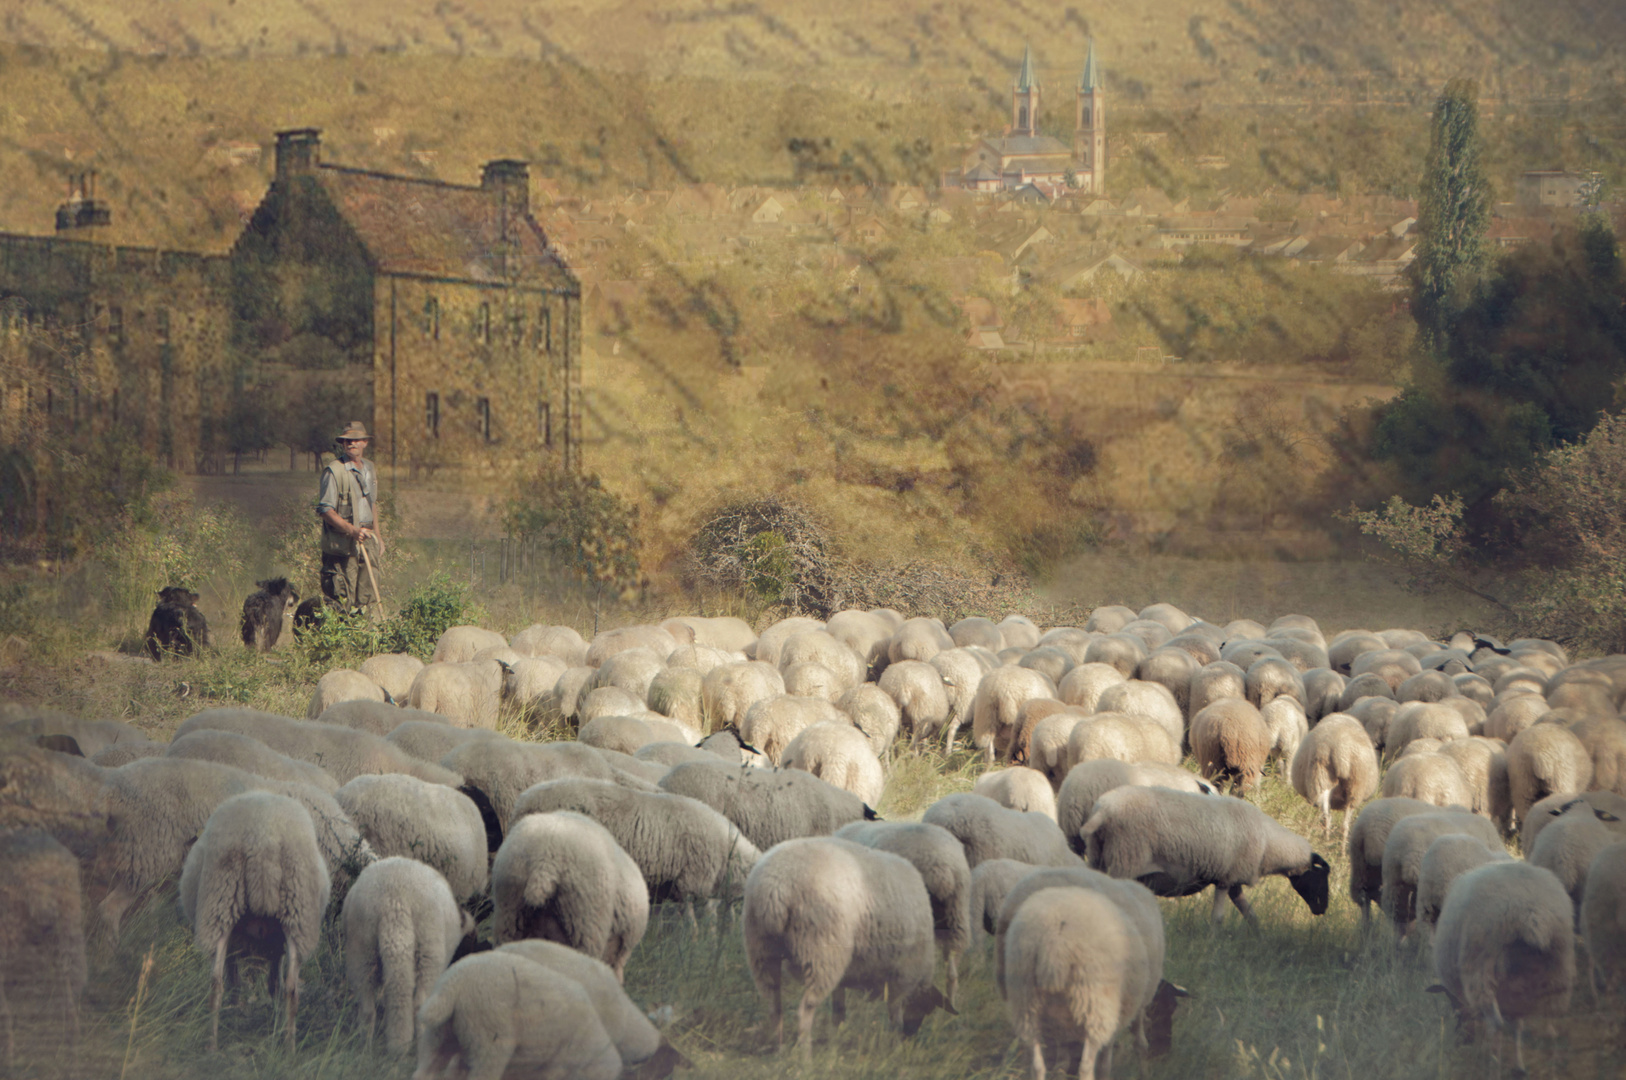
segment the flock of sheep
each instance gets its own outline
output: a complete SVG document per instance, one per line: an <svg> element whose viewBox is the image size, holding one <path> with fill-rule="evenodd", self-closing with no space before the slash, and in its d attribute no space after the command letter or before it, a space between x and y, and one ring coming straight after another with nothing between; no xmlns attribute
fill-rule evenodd
<svg viewBox="0 0 1626 1080"><path fill-rule="evenodd" d="M264 957L294 1046L300 966L326 934L341 932L348 979L370 1040L380 1012L389 1051L418 1050L417 1078L664 1076L687 1062L620 987L657 902L739 909L746 956L782 1047L784 974L801 984L797 1045L810 1055L817 1009L827 999L839 1024L848 988L884 996L893 1022L910 1036L934 1008L957 1009L960 958L980 929L995 936L996 981L1036 1078L1062 1060L1085 1078L1110 1072L1113 1043L1129 1027L1146 1053L1168 1049L1181 989L1164 979L1163 898L1212 890L1216 922L1230 904L1256 922L1245 889L1280 874L1317 916L1328 908L1330 866L1311 843L1246 800L1273 759L1320 815L1327 839L1338 809L1351 864L1349 892L1367 920L1375 900L1403 938L1419 924L1432 933L1435 972L1467 1032L1567 1010L1582 937L1595 991L1626 983L1626 656L1572 663L1554 642L1354 630L1328 640L1307 616L1214 625L1163 605L1098 608L1084 626L1041 629L1022 616L943 623L881 610L782 620L758 633L740 619L678 618L581 637L568 627L533 626L509 638L472 626L447 630L429 663L391 654L322 677L304 720L226 707L190 716L164 744L119 723L41 714L12 723L0 781L0 863L25 869L0 881L0 971L35 971L72 1026L85 976L83 925L115 939L127 912L178 873L181 908L212 968L213 1044L223 992L242 954ZM964 731L991 766L970 792L941 797L916 822L877 819L896 745L952 745ZM495 731L502 702L555 711L576 726L574 742L515 741Z"/></svg>

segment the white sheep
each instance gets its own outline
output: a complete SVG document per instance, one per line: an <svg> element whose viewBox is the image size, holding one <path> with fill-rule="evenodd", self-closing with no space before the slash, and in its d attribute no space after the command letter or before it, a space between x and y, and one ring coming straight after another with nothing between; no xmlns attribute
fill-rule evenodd
<svg viewBox="0 0 1626 1080"><path fill-rule="evenodd" d="M971 871L966 861L963 845L950 833L938 826L914 822L855 822L840 828L835 837L896 854L907 859L920 873L930 899L936 940L947 967L946 996L950 1006L956 1005L959 979L958 958L969 945L972 925L970 907Z"/></svg>
<svg viewBox="0 0 1626 1080"><path fill-rule="evenodd" d="M994 666L992 661L969 648L955 648L938 652L927 661L941 676L948 704L948 718L943 727L945 747L951 749L957 732L972 720L976 695L982 679Z"/></svg>
<svg viewBox="0 0 1626 1080"><path fill-rule="evenodd" d="M429 663L462 663L473 659L480 650L494 645L508 647L508 641L500 634L475 626L452 626L440 634Z"/></svg>
<svg viewBox="0 0 1626 1080"><path fill-rule="evenodd" d="M990 935L995 935L1002 906L1006 897L1017 882L1036 868L1031 864L1011 859L989 859L980 863L971 871L970 918L973 925L980 926Z"/></svg>
<svg viewBox="0 0 1626 1080"><path fill-rule="evenodd" d="M357 876L343 903L344 950L347 981L358 1002L359 1017L367 1033L367 1046L371 1048L380 1005L384 1014L384 1040L386 1051L396 1055L412 1047L417 1013L436 981L451 962L465 932L472 930L472 918L461 911L444 877L435 869L411 858L395 856L374 863Z"/></svg>
<svg viewBox="0 0 1626 1080"><path fill-rule="evenodd" d="M665 667L664 656L659 656L646 648L638 647L622 651L606 659L598 668L592 684L594 689L605 687L616 687L625 691L641 703L646 700L650 686L654 679Z"/></svg>
<svg viewBox="0 0 1626 1080"><path fill-rule="evenodd" d="M1226 896L1250 922L1258 922L1242 890L1267 875L1284 875L1315 916L1326 912L1330 865L1305 840L1242 799L1223 799L1153 787L1120 787L1101 796L1081 831L1089 864L1114 877L1138 880L1160 896L1187 896L1213 885L1215 922L1223 918Z"/></svg>
<svg viewBox="0 0 1626 1080"><path fill-rule="evenodd" d="M616 686L600 686L587 689L577 697L577 707L572 717L579 727L601 717L612 716L634 715L644 711L644 697Z"/></svg>
<svg viewBox="0 0 1626 1080"><path fill-rule="evenodd" d="M670 665L653 679L645 698L645 703L649 709L699 731L705 729L702 701L703 672L698 669Z"/></svg>
<svg viewBox="0 0 1626 1080"><path fill-rule="evenodd" d="M879 805L885 787L885 776L880 762L874 754L867 736L843 718L838 722L815 723L804 728L785 746L780 763L786 769L801 769L837 787L851 792L872 808Z"/></svg>
<svg viewBox="0 0 1626 1080"><path fill-rule="evenodd" d="M497 1080L502 1077L524 1077L528 1080L619 1080L624 1065L588 994L579 983L514 951L501 949L467 956L445 969L418 1013L418 1063L413 1080Z"/></svg>
<svg viewBox="0 0 1626 1080"><path fill-rule="evenodd" d="M1342 810L1343 840L1347 846L1352 814L1379 788L1380 764L1374 747L1363 725L1355 718L1343 713L1331 713L1307 732L1289 765L1290 778L1295 791L1322 811L1324 834L1330 834L1331 810Z"/></svg>
<svg viewBox="0 0 1626 1080"><path fill-rule="evenodd" d="M787 694L798 696L816 697L833 703L856 684L847 681L821 663L810 661L787 664L781 671Z"/></svg>
<svg viewBox="0 0 1626 1080"><path fill-rule="evenodd" d="M1107 792L1124 786L1154 786L1200 794L1214 795L1219 793L1213 785L1177 765L1150 762L1128 763L1112 759L1098 759L1079 763L1068 772L1058 792L1056 820L1075 852L1082 854L1084 850L1081 832L1099 798Z"/></svg>
<svg viewBox="0 0 1626 1080"><path fill-rule="evenodd" d="M1236 664L1220 660L1205 665L1193 674L1188 695L1188 716L1194 716L1203 709L1221 700L1246 698L1246 672Z"/></svg>
<svg viewBox="0 0 1626 1080"><path fill-rule="evenodd" d="M1155 650L1138 666L1135 675L1136 680L1163 686L1174 697L1181 720L1190 715L1189 702L1192 677L1203 665L1192 653L1181 647L1171 644ZM1058 694L1063 691L1058 683Z"/></svg>
<svg viewBox="0 0 1626 1080"><path fill-rule="evenodd" d="M197 729L227 730L255 738L282 754L321 765L340 785L364 773L404 772L424 780L457 786L460 778L450 771L419 760L377 735L336 725L314 723L243 708L215 708L193 715L176 728L176 738Z"/></svg>
<svg viewBox="0 0 1626 1080"><path fill-rule="evenodd" d="M535 624L516 633L508 642L509 646L523 657L556 657L567 666L584 666L587 644L573 628L560 625L550 626Z"/></svg>
<svg viewBox="0 0 1626 1080"><path fill-rule="evenodd" d="M742 651L751 645L758 636L745 620L731 616L706 617L696 616L677 616L664 621L659 625L683 645L692 645L730 652Z"/></svg>
<svg viewBox="0 0 1626 1080"><path fill-rule="evenodd" d="M1059 887L1044 890L1028 899L1014 915L1005 940L1009 1013L1017 1040L1029 1048L1031 1073L1035 1080L1047 1076L1042 1047L1046 1041L1083 1044L1078 1078L1089 1080L1111 1069L1110 1048L1116 1037L1150 1003L1162 973L1152 969L1147 946L1135 924L1110 898L1088 889Z"/></svg>
<svg viewBox="0 0 1626 1080"><path fill-rule="evenodd" d="M617 770L592 748L571 742L541 744L496 738L470 740L453 748L442 760L446 766L462 774L465 782L459 789L471 798L502 834L508 829L515 801L528 788L543 781L568 777L609 780L646 790L651 786L640 778L631 778Z"/></svg>
<svg viewBox="0 0 1626 1080"><path fill-rule="evenodd" d="M1101 694L1110 687L1127 681L1128 676L1112 665L1100 662L1079 664L1067 672L1057 685L1057 696L1061 701L1090 713L1096 712Z"/></svg>
<svg viewBox="0 0 1626 1080"><path fill-rule="evenodd" d="M761 632L748 652L753 660L765 663L777 669L781 646L793 634L807 630L823 629L826 624L820 620L805 616L792 616L778 621Z"/></svg>
<svg viewBox="0 0 1626 1080"><path fill-rule="evenodd" d="M292 798L267 792L250 792L227 799L216 807L184 862L179 891L184 918L194 926L194 940L199 950L212 959L210 1050L218 1047L218 1019L231 946L266 949L282 955L280 969L272 967L269 982L281 981L287 1008L286 1045L291 1052L295 1045L299 965L315 951L330 893L330 877L308 811Z"/></svg>
<svg viewBox="0 0 1626 1080"><path fill-rule="evenodd" d="M679 669L693 672L697 675L702 676L713 668L723 663L742 662L746 659L744 653L720 650L700 645L686 644L680 646L665 658L665 663L668 670Z"/></svg>
<svg viewBox="0 0 1626 1080"><path fill-rule="evenodd" d="M1163 727L1176 747L1180 745L1186 734L1185 716L1172 691L1158 683L1132 679L1106 687L1097 700L1096 711L1100 713L1117 713L1150 719Z"/></svg>
<svg viewBox="0 0 1626 1080"><path fill-rule="evenodd" d="M1068 736L1067 759L1070 767L1085 761L1107 758L1133 763L1145 762L1176 763L1180 758L1179 747L1161 726L1146 718L1114 713L1098 713L1084 718L1072 728Z"/></svg>
<svg viewBox="0 0 1626 1080"><path fill-rule="evenodd" d="M853 725L868 737L872 750L879 759L895 744L902 725L902 712L894 699L875 683L864 682L846 692L835 703L837 708L848 715Z"/></svg>
<svg viewBox="0 0 1626 1080"><path fill-rule="evenodd" d="M1445 835L1470 835L1488 846L1499 846L1499 837L1494 825L1486 819L1463 809L1457 809L1410 815L1394 823L1385 841L1381 872L1380 903L1382 911L1392 919L1398 938L1405 939L1416 916L1415 899L1423 859L1433 841Z"/></svg>
<svg viewBox="0 0 1626 1080"><path fill-rule="evenodd" d="M1433 751L1405 755L1389 767L1384 776L1380 790L1384 797L1411 797L1443 807L1455 805L1471 808L1475 796L1460 765L1453 759Z"/></svg>
<svg viewBox="0 0 1626 1080"><path fill-rule="evenodd" d="M380 736L387 736L401 724L414 721L435 723L444 727L450 727L450 719L439 714L409 707L403 692L400 705L380 701L352 700L335 703L315 718L315 722L348 727Z"/></svg>
<svg viewBox="0 0 1626 1080"><path fill-rule="evenodd" d="M697 800L664 792L638 792L602 780L562 779L537 784L523 793L514 806L516 821L526 815L569 811L587 816L603 826L639 868L652 899L676 899L690 906L696 899L737 899L760 852L726 817Z"/></svg>
<svg viewBox="0 0 1626 1080"><path fill-rule="evenodd" d="M1580 907L1580 931L1587 945L1595 989L1600 983L1605 991L1618 990L1626 981L1626 842L1616 842L1600 850L1589 867Z"/></svg>
<svg viewBox="0 0 1626 1080"><path fill-rule="evenodd" d="M783 676L794 665L802 663L816 663L833 673L842 692L864 681L867 667L865 659L823 629L801 631L786 638L780 648L778 666Z"/></svg>
<svg viewBox="0 0 1626 1080"><path fill-rule="evenodd" d="M425 664L415 656L405 653L388 653L373 655L358 665L358 671L386 691L392 698L401 703L405 703L413 679Z"/></svg>
<svg viewBox="0 0 1626 1080"><path fill-rule="evenodd" d="M637 648L645 648L658 657L664 658L677 648L680 643L670 632L658 626L642 624L601 631L589 642L584 662L588 666L597 668L613 656L621 652Z"/></svg>
<svg viewBox="0 0 1626 1080"><path fill-rule="evenodd" d="M498 732L488 729L455 727L441 720L426 721L408 720L391 729L385 738L410 756L426 763L438 762L457 746L472 740L485 738L504 739ZM402 710L414 713L418 710Z"/></svg>
<svg viewBox="0 0 1626 1080"><path fill-rule="evenodd" d="M1008 643L1003 634L992 620L982 616L970 616L959 620L946 629L957 648L976 645L997 653L1013 642ZM1032 648L1032 645L1018 647Z"/></svg>
<svg viewBox="0 0 1626 1080"><path fill-rule="evenodd" d="M637 864L622 850L608 830L591 818L572 812L530 814L514 822L491 864L494 929L498 943L533 937L559 941L607 963L622 980L626 961L646 932L649 913L649 892Z"/></svg>
<svg viewBox="0 0 1626 1080"><path fill-rule="evenodd" d="M6 1053L4 1062L8 1075L15 1066L15 1039L13 1016L5 994L7 984L23 990L33 1001L59 1003L63 1045L76 1047L79 1037L79 999L88 978L81 908L81 879L79 862L70 851L40 828L0 829L0 864L6 868L0 888L0 1016L3 1020Z"/></svg>
<svg viewBox="0 0 1626 1080"><path fill-rule="evenodd" d="M657 734L650 724L633 715L601 715L585 721L577 731L577 741L584 745L631 754L644 745L658 741L689 741L674 730Z"/></svg>
<svg viewBox="0 0 1626 1080"><path fill-rule="evenodd" d="M923 822L940 826L952 833L964 846L968 865L973 869L987 859L1008 858L1042 866L1073 866L1079 864L1079 857L1072 852L1055 819L1042 814L1009 809L987 797L970 793L955 793L936 800L922 815Z"/></svg>
<svg viewBox="0 0 1626 1080"><path fill-rule="evenodd" d="M528 939L501 945L497 951L516 955L546 968L578 984L584 990L627 1071L624 1075L645 1078L665 1078L676 1067L691 1067L692 1063L673 1047L638 1006L630 999L610 968L600 961L555 942Z"/></svg>
<svg viewBox="0 0 1626 1080"><path fill-rule="evenodd" d="M168 745L164 755L171 758L210 761L234 767L269 779L308 784L331 794L339 789L339 784L320 766L279 753L257 739L231 731L200 729L179 736Z"/></svg>
<svg viewBox="0 0 1626 1080"><path fill-rule="evenodd" d="M1205 707L1192 718L1189 735L1193 754L1204 777L1236 790L1259 787L1274 739L1256 706L1243 698L1224 698Z"/></svg>
<svg viewBox="0 0 1626 1080"><path fill-rule="evenodd" d="M779 694L759 700L750 707L738 726L740 738L766 756L775 765L780 764L785 751L793 740L805 729L818 723L837 723L851 726L847 716L831 703L823 699Z"/></svg>
<svg viewBox="0 0 1626 1080"><path fill-rule="evenodd" d="M1386 797L1372 801L1362 808L1346 838L1346 848L1350 864L1349 896L1361 911L1363 926L1370 923L1370 905L1381 900L1383 852L1390 832L1395 824L1407 816L1438 811L1439 807L1421 800L1405 797Z"/></svg>
<svg viewBox="0 0 1626 1080"><path fill-rule="evenodd" d="M763 852L786 839L829 834L851 821L874 820L874 811L855 795L801 770L750 768L718 761L685 763L673 766L658 784L662 790L696 799L727 817L753 845Z"/></svg>
<svg viewBox="0 0 1626 1080"><path fill-rule="evenodd" d="M811 1059L814 1015L820 1001L831 995L835 1022L845 1018L844 992L848 987L886 996L892 1020L909 1036L938 1004L954 1012L932 984L935 934L930 898L919 872L903 857L835 838L805 838L784 842L763 855L747 879L743 915L746 955L758 992L768 999L776 1044L783 1048L782 980L785 963L803 978L804 990L798 1013L798 1044L805 1062Z"/></svg>
<svg viewBox="0 0 1626 1080"><path fill-rule="evenodd" d="M905 660L929 661L936 653L959 647L938 619L918 617L908 619L895 631L888 645L888 663L895 663Z"/></svg>
<svg viewBox="0 0 1626 1080"><path fill-rule="evenodd" d="M1488 845L1478 838L1467 834L1454 833L1438 837L1429 844L1419 868L1414 899L1417 921L1432 934L1451 884L1463 873L1492 861L1506 861L1512 857L1498 844Z"/></svg>
<svg viewBox="0 0 1626 1080"><path fill-rule="evenodd" d="M349 669L335 669L324 674L319 680L307 708L306 719L315 720L329 707L342 701L359 700L385 702L390 697L382 686L361 672Z"/></svg>
<svg viewBox="0 0 1626 1080"><path fill-rule="evenodd" d="M990 798L1008 808L1026 812L1042 813L1054 819L1057 815L1056 794L1045 773L1032 768L1017 766L983 773L973 785L972 792Z"/></svg>
<svg viewBox="0 0 1626 1080"><path fill-rule="evenodd" d="M1285 772L1289 766L1309 729L1308 719L1303 705L1290 696L1283 695L1273 699L1260 709L1260 715L1272 737L1272 744L1269 755L1270 760L1278 761L1280 770Z"/></svg>
<svg viewBox="0 0 1626 1080"><path fill-rule="evenodd" d="M1448 705L1421 701L1414 701L1399 704L1385 729L1385 762L1396 760L1413 740L1431 738L1443 741L1465 739L1470 736L1466 722L1460 712Z"/></svg>
<svg viewBox="0 0 1626 1080"><path fill-rule="evenodd" d="M950 716L949 696L942 672L931 663L917 660L903 660L891 664L881 673L876 685L895 702L899 710L902 729L916 740L931 738L942 731Z"/></svg>
<svg viewBox="0 0 1626 1080"><path fill-rule="evenodd" d="M785 689L783 677L774 665L759 660L719 665L704 675L702 685L702 714L706 722L706 731L730 725L741 726L752 706L768 698L784 695Z"/></svg>
<svg viewBox="0 0 1626 1080"><path fill-rule="evenodd" d="M1069 707L1044 715L1033 727L1028 740L1028 765L1043 774L1054 790L1059 788L1071 765L1069 746L1072 732L1089 717L1078 708Z"/></svg>
<svg viewBox="0 0 1626 1080"><path fill-rule="evenodd" d="M1514 812L1521 821L1536 801L1551 794L1586 790L1590 785L1593 768L1591 758L1582 742L1561 724L1537 723L1517 734L1509 744L1506 753L1511 801Z"/></svg>
<svg viewBox="0 0 1626 1080"><path fill-rule="evenodd" d="M358 776L338 790L334 798L379 857L407 857L424 863L443 876L458 903L467 903L485 891L488 879L488 837L483 817L472 799L453 788L425 782L403 774Z"/></svg>
<svg viewBox="0 0 1626 1080"><path fill-rule="evenodd" d="M1458 876L1444 900L1434 936L1434 962L1440 990L1448 996L1469 1038L1481 1022L1500 1029L1509 1018L1515 1022L1515 1055L1518 1068L1523 1072L1522 1035L1526 1015L1559 1015L1567 1011L1575 974L1573 907L1562 886L1550 872L1517 860L1489 863Z"/></svg>
<svg viewBox="0 0 1626 1080"><path fill-rule="evenodd" d="M1574 902L1578 918L1590 864L1598 853L1610 844L1626 839L1626 821L1583 800L1576 799L1542 829L1526 855L1527 861L1550 871L1557 877Z"/></svg>

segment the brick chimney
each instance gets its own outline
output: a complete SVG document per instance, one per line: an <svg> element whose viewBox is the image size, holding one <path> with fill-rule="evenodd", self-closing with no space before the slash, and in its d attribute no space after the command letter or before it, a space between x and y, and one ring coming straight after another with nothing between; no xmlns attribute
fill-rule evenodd
<svg viewBox="0 0 1626 1080"><path fill-rule="evenodd" d="M276 176L279 180L296 175L310 174L320 162L320 129L300 128L276 132Z"/></svg>
<svg viewBox="0 0 1626 1080"><path fill-rule="evenodd" d="M482 167L481 187L497 196L510 221L522 219L529 209L529 187L528 162L511 159L499 159L487 163Z"/></svg>

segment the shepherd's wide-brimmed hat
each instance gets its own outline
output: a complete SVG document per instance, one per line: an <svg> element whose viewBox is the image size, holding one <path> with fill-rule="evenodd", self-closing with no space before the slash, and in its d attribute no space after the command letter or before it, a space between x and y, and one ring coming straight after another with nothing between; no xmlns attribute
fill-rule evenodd
<svg viewBox="0 0 1626 1080"><path fill-rule="evenodd" d="M370 436L360 420L351 420L340 434L335 437L335 441L369 440Z"/></svg>

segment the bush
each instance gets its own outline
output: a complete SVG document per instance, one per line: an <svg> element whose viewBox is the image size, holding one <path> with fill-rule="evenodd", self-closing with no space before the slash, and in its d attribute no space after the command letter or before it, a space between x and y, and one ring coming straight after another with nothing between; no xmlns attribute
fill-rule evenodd
<svg viewBox="0 0 1626 1080"><path fill-rule="evenodd" d="M480 622L485 612L470 601L469 586L455 582L446 572L439 572L411 593L406 603L395 615L382 623L374 623L366 612L351 614L332 604L318 609L314 626L301 632L299 642L313 661L324 662L342 658L363 658L381 653L410 653L427 663L440 636L452 626Z"/></svg>
<svg viewBox="0 0 1626 1080"><path fill-rule="evenodd" d="M232 606L229 594L244 568L241 538L247 531L240 514L226 503L200 506L185 492L167 491L152 498L144 516L133 509L124 513L106 546L112 597L121 614L140 614L151 610L158 590L171 585L191 585L196 592L206 581L218 592L217 598L229 611Z"/></svg>
<svg viewBox="0 0 1626 1080"><path fill-rule="evenodd" d="M837 609L834 581L837 560L825 527L801 506L773 495L727 505L713 513L699 528L690 543L688 576L691 586L741 594L761 605L825 617Z"/></svg>
<svg viewBox="0 0 1626 1080"><path fill-rule="evenodd" d="M549 466L541 469L508 503L502 520L510 537L535 545L555 572L595 587L598 592L624 593L639 582L638 510L604 488L596 474L580 475Z"/></svg>

